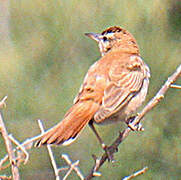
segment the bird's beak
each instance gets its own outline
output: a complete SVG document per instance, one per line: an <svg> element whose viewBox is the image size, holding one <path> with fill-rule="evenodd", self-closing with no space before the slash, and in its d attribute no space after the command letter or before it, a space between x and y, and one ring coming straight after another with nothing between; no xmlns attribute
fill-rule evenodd
<svg viewBox="0 0 181 180"><path fill-rule="evenodd" d="M94 40L97 42L99 42L101 39L102 35L101 34L93 33L85 33L85 35Z"/></svg>

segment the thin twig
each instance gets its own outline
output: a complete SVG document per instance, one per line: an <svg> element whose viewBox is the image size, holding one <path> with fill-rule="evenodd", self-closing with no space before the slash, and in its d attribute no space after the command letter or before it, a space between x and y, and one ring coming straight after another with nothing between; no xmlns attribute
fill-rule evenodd
<svg viewBox="0 0 181 180"><path fill-rule="evenodd" d="M130 129L135 129L136 125L139 124L143 117L161 101L161 99L163 99L165 94L170 87L181 75L181 63L177 68L175 72L171 75L162 87L158 92L149 102L138 115L133 121L130 125L131 127L132 128L127 128L122 132L119 133L119 135L109 148L109 152L112 156L115 152L117 152L118 147L121 143L129 134L132 130ZM105 162L108 158L108 157L107 153L104 153L101 157L99 161L96 162L89 173L86 177L85 180L89 180L96 176L93 175L100 169L100 168Z"/></svg>
<svg viewBox="0 0 181 180"><path fill-rule="evenodd" d="M21 146L25 147L26 150L31 149L32 145L33 147L33 142L37 140L43 136L43 134L41 134L36 136L35 136L31 138L27 138L21 145ZM0 162L0 169L2 167L4 163L8 160L8 154L4 156L5 157L1 159ZM12 150L14 151L12 152L15 152L19 149L21 148L18 146Z"/></svg>
<svg viewBox="0 0 181 180"><path fill-rule="evenodd" d="M16 145L17 145L20 150L24 153L25 157L24 159L23 157L24 164L26 164L28 162L29 158L29 154L26 150L25 147L20 144L12 135L11 133L9 136L9 139ZM18 154L20 155L19 159L23 160L22 159L21 157L22 157L22 153ZM17 160L18 162L18 159Z"/></svg>
<svg viewBox="0 0 181 180"><path fill-rule="evenodd" d="M63 180L66 180L69 175L72 171L72 170L76 170L75 171L80 178L82 180L84 180L84 177L79 168L78 169L79 160L78 160L73 163L70 159L67 154L62 154L62 157L67 163L70 167L70 168L64 177Z"/></svg>
<svg viewBox="0 0 181 180"><path fill-rule="evenodd" d="M10 163L6 164L8 165L0 166L0 171L8 168L9 166L10 168Z"/></svg>
<svg viewBox="0 0 181 180"><path fill-rule="evenodd" d="M51 145L47 145L47 147L50 158L54 171L56 179L56 180L60 180L59 174L59 170L58 170L56 162L54 157L53 152L50 146ZM46 132L44 130L43 124L41 120L38 120L38 124L42 133Z"/></svg>
<svg viewBox="0 0 181 180"><path fill-rule="evenodd" d="M14 154L12 145L10 139L9 141L8 133L5 126L3 119L2 111L0 111L0 130L2 134L2 136L4 140L7 152L8 152L9 159L11 164L11 168L12 174L14 180L19 180L20 176L19 178L19 172L18 167L16 163L16 159L15 154ZM8 98L6 96L0 103L3 107L3 104L5 104L5 100Z"/></svg>
<svg viewBox="0 0 181 180"><path fill-rule="evenodd" d="M134 178L145 173L148 169L148 167L144 167L144 168L134 173L129 176L124 177L122 180L129 180Z"/></svg>
<svg viewBox="0 0 181 180"><path fill-rule="evenodd" d="M62 167L58 169L59 172L69 170L69 167L67 165L66 167Z"/></svg>
<svg viewBox="0 0 181 180"><path fill-rule="evenodd" d="M11 176L1 175L0 176L0 180L11 180L13 178Z"/></svg>
<svg viewBox="0 0 181 180"><path fill-rule="evenodd" d="M6 101L8 96L5 96L0 102L0 108L2 108L6 107L6 105L5 101Z"/></svg>
<svg viewBox="0 0 181 180"><path fill-rule="evenodd" d="M172 88L181 89L181 85L177 85L173 84L170 86Z"/></svg>
<svg viewBox="0 0 181 180"><path fill-rule="evenodd" d="M8 154L4 156L5 157L1 159L0 162L0 170L5 169L6 169L8 165L9 168L10 164L3 166L3 165L8 159ZM15 152L15 151L14 150L14 152Z"/></svg>
<svg viewBox="0 0 181 180"><path fill-rule="evenodd" d="M21 146L21 148L20 147L20 146L17 146L14 150L13 148L13 152L14 152L19 149L20 149L22 149L23 146L26 150L31 148L33 144L33 142L37 140L42 137L44 133L44 131L42 131L43 133L42 133L39 135L35 136L31 138L26 139L22 144L20 144ZM56 167L55 166L56 163L52 161L52 164L54 169L57 180L58 180L59 176L58 178L58 173L63 170L69 169L69 167L67 168L68 167L59 168L59 169ZM72 167L74 167L71 169L74 169L79 177L82 179L83 179L83 176L80 171L79 168L78 169L76 162L77 164L77 160L73 165ZM3 168L3 164L8 160L8 153L2 160L1 158L0 165L0 169L4 168L5 166ZM64 159L68 162L67 160L69 160L69 162L71 162L69 158L67 157L69 156L63 156ZM40 128L42 125L42 124L40 120L38 121ZM10 164L6 165L6 166L10 166L8 165ZM49 154L51 154L50 152Z"/></svg>
<svg viewBox="0 0 181 180"><path fill-rule="evenodd" d="M172 83L174 83L181 75L181 65L179 65L179 66L172 76L170 76L166 82L159 91L156 95L144 108L141 112L134 120L132 123L133 130L135 126L135 125L139 123L146 113L150 111L153 107L157 105L164 96L164 95L169 88L170 87L172 86L173 87ZM117 153L117 148L122 141L128 136L131 130L130 128L126 128L123 132L120 133L118 137L109 148L109 152L113 155L116 151ZM101 173L97 172L99 169L104 163L108 158L107 154L105 152L100 159L99 161L96 161L96 163L93 167L91 171L87 176L88 177L84 178L88 180L95 176L95 174L99 174ZM43 136L43 133L41 134L25 140L21 145L26 149L30 149L32 147L33 143L33 142L37 140ZM1 169L3 165L8 159L9 153L0 161L0 169ZM0 107L6 106L5 105L5 103L3 102L8 97L5 97L4 100L0 102ZM15 152L20 147L16 147L12 152Z"/></svg>

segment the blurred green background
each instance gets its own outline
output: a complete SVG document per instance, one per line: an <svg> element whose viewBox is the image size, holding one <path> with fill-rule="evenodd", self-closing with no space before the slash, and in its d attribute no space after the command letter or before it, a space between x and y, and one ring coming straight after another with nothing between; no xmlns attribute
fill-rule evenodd
<svg viewBox="0 0 181 180"><path fill-rule="evenodd" d="M29 137L37 135L40 131L37 124L37 119L43 120L45 127L48 128L60 121L65 113L71 105L74 97L77 93L85 75L90 65L96 61L100 56L98 48L96 43L84 36L84 32L101 32L106 28L113 25L122 26L131 32L135 37L139 45L142 57L149 66L152 73L147 101L154 96L167 78L176 68L181 62L181 0L106 0L102 1L98 0L81 0L77 1L69 0L36 0L32 1L22 0L0 0L0 98L8 94L7 107L4 111L5 122L9 132L13 134L18 140L22 141ZM170 89L164 100L145 117L144 126L146 132L140 133L131 133L129 137L120 145L119 152L114 155L117 162L114 166L110 163L106 163L101 169L102 175L99 179L108 179L119 180L123 177L146 166L149 166L149 171L136 179L146 179L163 180L168 179L176 180L181 179L181 117L181 90ZM61 153L68 153L72 160L80 160L80 167L84 175L87 174L94 163L91 154L101 155L102 151L94 135L87 126L74 144L67 147L58 147L53 149L55 153L56 161L59 166L64 166L65 162L61 158ZM30 160L26 166L22 165L20 167L21 178L26 180L35 179L45 180L54 179L52 167L45 147L37 149L30 150ZM109 144L117 137L119 131L126 126L122 123L97 127L106 143ZM4 157L5 151L3 139L0 137L0 158ZM73 172L69 179L79 179ZM0 174L8 173L8 171L2 171ZM181 84L181 79L177 83ZM63 177L64 172L60 173Z"/></svg>

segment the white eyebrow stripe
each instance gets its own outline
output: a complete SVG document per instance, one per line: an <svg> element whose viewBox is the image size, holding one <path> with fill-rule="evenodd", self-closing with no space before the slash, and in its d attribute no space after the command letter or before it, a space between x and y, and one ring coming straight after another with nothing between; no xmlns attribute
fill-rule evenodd
<svg viewBox="0 0 181 180"><path fill-rule="evenodd" d="M109 37L108 38L113 36L115 34L112 32L110 33L108 33L104 35L103 36Z"/></svg>

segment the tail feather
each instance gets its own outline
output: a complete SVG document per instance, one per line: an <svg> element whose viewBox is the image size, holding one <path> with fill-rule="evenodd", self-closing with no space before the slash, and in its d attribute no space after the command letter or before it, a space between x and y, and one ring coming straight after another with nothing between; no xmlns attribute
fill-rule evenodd
<svg viewBox="0 0 181 180"><path fill-rule="evenodd" d="M85 101L79 102L73 105L65 115L64 119L59 123L49 130L36 142L35 146L38 147L42 145L49 144L51 144L60 145L58 144L68 145L70 141L71 142L76 139L77 136L85 126L92 118L99 107L97 103L96 103L91 100L87 101Z"/></svg>

